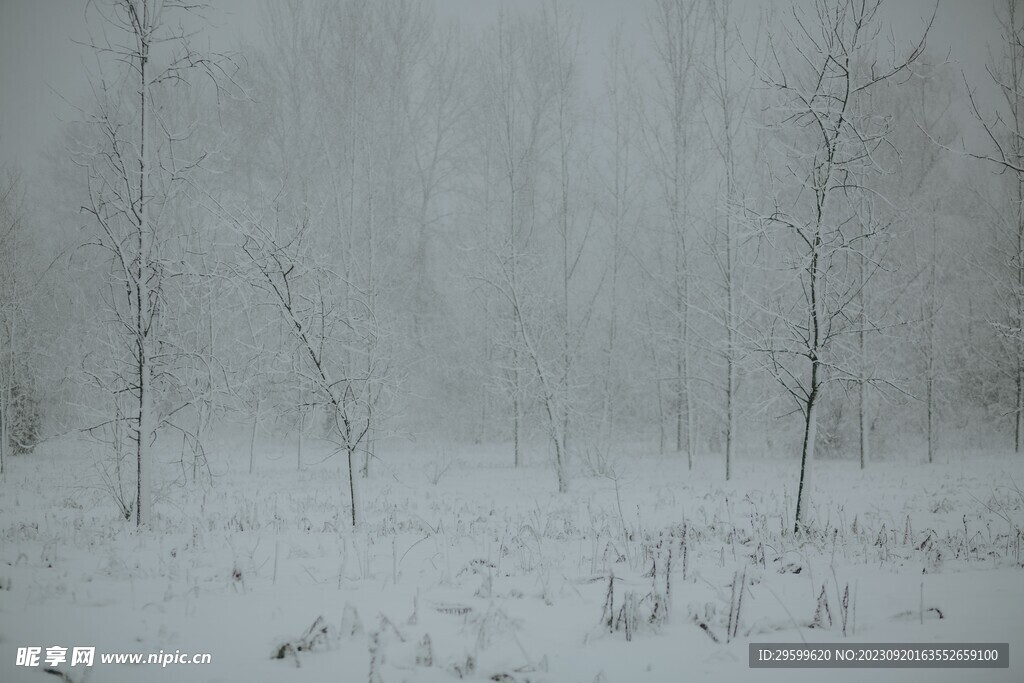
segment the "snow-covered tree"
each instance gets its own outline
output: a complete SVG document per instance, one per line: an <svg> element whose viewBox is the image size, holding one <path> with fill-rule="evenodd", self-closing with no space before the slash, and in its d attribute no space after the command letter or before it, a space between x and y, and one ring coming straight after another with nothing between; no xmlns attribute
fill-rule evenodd
<svg viewBox="0 0 1024 683"><path fill-rule="evenodd" d="M1009 414L1013 416L1015 452L1024 451L1024 10L1016 1L1008 0L999 15L1002 39L991 63L985 67L992 82L985 85L997 95L991 99L978 97L975 84L966 83L971 111L983 134L984 145L968 151L969 156L988 162L1004 179L1004 200L990 207L994 226L993 254L998 256L991 274L993 295L1000 309L997 317L989 321L1004 342L1004 351L993 358L994 365L1012 382L1014 389L1014 404Z"/></svg>
<svg viewBox="0 0 1024 683"><path fill-rule="evenodd" d="M818 0L812 8L794 7L782 34L768 36L770 59L760 72L764 85L776 96L773 105L776 146L768 152L772 184L771 205L756 212L755 220L779 251L781 276L764 304L764 326L758 346L768 371L782 385L802 419L801 460L794 530L805 529L811 521L810 494L820 405L827 382L867 382L852 346L867 322L859 314L858 299L879 263L859 268L867 259L878 258L871 246L884 235L881 226L864 221L863 205L872 198L864 179L893 170L884 166L878 152L891 144L889 117L869 106L872 92L903 77L923 55L926 32L906 49L893 46L888 54L880 1Z"/></svg>
<svg viewBox="0 0 1024 683"><path fill-rule="evenodd" d="M202 6L177 0L109 0L88 5L100 31L92 44L102 71L92 79L92 104L87 108L72 159L83 169L89 195L83 211L92 217L97 233L92 243L107 255L108 269L102 299L109 333L105 356L90 372L94 380L108 394L115 409L100 426L114 427L116 458L130 453L136 479L128 510L138 527L151 523L153 487L153 444L158 430L172 424L172 415L181 409L170 400L171 387L179 378L169 371L180 350L168 343L174 303L167 300L167 281L177 273L176 242L184 230L172 220L181 200L195 184L205 153L185 151L196 122L175 120L168 105L177 93L208 79L216 89L229 77L234 65L224 56L195 51L190 26L202 25Z"/></svg>

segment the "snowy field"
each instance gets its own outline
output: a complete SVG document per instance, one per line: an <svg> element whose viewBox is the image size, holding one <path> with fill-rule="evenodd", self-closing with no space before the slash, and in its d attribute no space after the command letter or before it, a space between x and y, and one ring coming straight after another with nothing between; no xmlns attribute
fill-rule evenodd
<svg viewBox="0 0 1024 683"><path fill-rule="evenodd" d="M322 460L307 443L304 470L296 472L293 447L265 448L254 476L248 473L248 454L224 441L213 466L213 486L163 486L154 531L141 532L120 520L81 443L46 444L37 455L14 460L0 500L0 682L62 680L35 668L14 666L18 646L96 646L98 652L209 652L211 665L58 665L66 681L103 683L125 681L505 681L615 683L720 680L1021 680L1024 624L1022 542L1024 461L1006 453L968 454L957 464L875 463L864 473L847 461L817 462L814 505L819 531L800 541L791 534L796 461L741 462L735 480L723 486L717 460L701 460L691 475L678 458L624 452L615 465L618 475L577 472L570 494L556 495L554 476L538 452L535 466L512 469L505 449L468 446L391 451L363 485L366 524L354 535L346 529L347 506L338 459ZM747 644L779 642L1010 642L1010 670L767 670L747 668ZM181 464L164 462L168 482Z"/></svg>

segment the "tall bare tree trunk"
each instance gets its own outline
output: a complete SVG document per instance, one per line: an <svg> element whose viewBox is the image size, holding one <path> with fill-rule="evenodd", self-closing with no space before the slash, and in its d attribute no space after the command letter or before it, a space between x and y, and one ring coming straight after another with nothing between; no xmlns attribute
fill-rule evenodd
<svg viewBox="0 0 1024 683"><path fill-rule="evenodd" d="M136 526L148 525L151 521L152 491L152 440L154 431L153 416L151 341L154 303L150 289L154 274L151 262L152 236L150 221L149 160L150 149L147 139L150 99L148 95L149 27L151 9L147 3L142 3L141 25L136 37L140 42L139 86L140 110L139 118L140 136L138 207L138 245L139 253L136 291L136 315L138 399L136 455L137 464Z"/></svg>
<svg viewBox="0 0 1024 683"><path fill-rule="evenodd" d="M935 327L936 305L935 289L937 285L936 278L936 263L937 257L935 223L933 218L932 223L932 246L931 261L929 266L928 309L927 327L926 388L927 431L928 462L933 463L936 450L935 419L936 408L934 387L936 371L935 362Z"/></svg>
<svg viewBox="0 0 1024 683"><path fill-rule="evenodd" d="M6 201L11 208L11 245L9 259L11 270L11 282L10 305L6 314L6 326L7 370L5 374L0 370L0 379L6 374L6 381L0 388L0 476L6 475L9 464L9 457L13 449L13 408L14 388L16 381L15 343L16 335L16 312L18 304L18 298L16 268L18 263L17 244L17 216L14 211L13 185ZM4 357L0 352L0 360Z"/></svg>
<svg viewBox="0 0 1024 683"><path fill-rule="evenodd" d="M818 193L814 232L810 242L811 252L807 271L807 311L809 316L807 357L810 362L810 376L803 410L805 421L801 459L800 480L797 499L794 532L799 533L807 528L810 522L811 484L814 465L817 425L817 412L821 389L824 382L824 369L821 364L823 312L824 303L820 290L820 276L822 241L821 233L827 194L819 188Z"/></svg>
<svg viewBox="0 0 1024 683"><path fill-rule="evenodd" d="M733 245L731 221L727 216L726 220L727 246L726 256L728 273L726 279L727 309L726 316L727 320L726 341L727 345L726 368L727 377L726 388L726 423L725 446L725 477L727 481L731 479L734 456L736 424L736 417L735 396L737 388L737 371L735 354L736 344L736 319L735 284L733 280Z"/></svg>
<svg viewBox="0 0 1024 683"><path fill-rule="evenodd" d="M866 256L861 252L859 256L859 306L858 339L859 367L862 377L858 382L858 423L859 445L859 459L860 469L865 469L869 456L869 427L867 394L869 386L866 380L868 358L866 340L868 322L866 312L867 303L866 298L867 274Z"/></svg>
<svg viewBox="0 0 1024 683"><path fill-rule="evenodd" d="M1016 192L1016 290L1013 294L1016 306L1016 318L1015 345L1016 357L1015 380L1016 397L1015 410L1015 453L1021 453L1024 448L1024 174L1018 173ZM1021 127L1024 112L1014 111L1017 133L1014 139L1016 159L1024 159L1024 143L1021 139L1022 132ZM1023 76L1016 71L1024 65L1018 63L1019 59L1012 60L1014 72L1014 83L1018 83Z"/></svg>
<svg viewBox="0 0 1024 683"><path fill-rule="evenodd" d="M6 381L0 389L0 462L0 476L4 476L8 471L9 457L13 451L14 389L17 382L16 346L17 334L17 315L19 304L19 298L17 272L18 264L18 236L19 208L15 194L16 185L13 180L4 201L10 214L11 225L10 232L10 246L8 260L10 267L10 303L6 316L6 338L7 362ZM5 373L0 370L0 378ZM4 356L0 352L0 360Z"/></svg>
<svg viewBox="0 0 1024 683"><path fill-rule="evenodd" d="M513 305L512 316L512 357L511 380L512 416L512 428L514 465L517 469L522 464L520 436L521 411L520 392L519 355L515 340L518 336L518 327L515 322L516 312ZM511 275L513 287L518 287L518 275L516 241L516 219L515 204L516 200L515 173L513 168L509 173L510 198L509 205L509 256Z"/></svg>

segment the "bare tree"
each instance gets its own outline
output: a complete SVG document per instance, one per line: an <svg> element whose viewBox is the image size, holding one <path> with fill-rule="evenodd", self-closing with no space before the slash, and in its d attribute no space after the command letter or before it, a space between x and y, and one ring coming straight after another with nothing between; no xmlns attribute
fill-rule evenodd
<svg viewBox="0 0 1024 683"><path fill-rule="evenodd" d="M584 382L579 373L585 335L593 311L594 291L584 286L583 261L595 214L581 199L586 166L586 151L581 138L581 83L578 63L580 44L579 23L554 2L533 15L501 16L495 31L497 55L488 55L482 75L487 85L479 111L487 187L482 209L492 229L473 245L485 253L485 271L471 273L472 281L486 284L487 295L502 321L495 327L500 345L507 350L504 358L505 384L512 400L513 440L518 465L523 399L537 407L552 447L559 491L568 491L571 436L580 413L578 390Z"/></svg>
<svg viewBox="0 0 1024 683"><path fill-rule="evenodd" d="M958 133L959 124L952 115L956 83L942 62L925 55L909 80L898 87L877 92L871 97L875 108L891 115L891 138L904 157L899 176L876 177L871 185L891 200L863 202L875 220L894 220L905 228L891 244L891 262L899 265L884 270L879 281L863 288L859 300L867 319L876 321L886 308L897 310L895 323L906 323L886 334L871 334L870 325L861 325L858 344L866 376L881 358L906 370L919 369L906 379L918 379L914 404L923 407L923 426L928 462L933 462L940 445L940 412L944 398L953 388L946 360L949 349L948 339L957 334L945 282L956 271L952 235L944 232L943 214L956 215L963 198L952 190L959 182L951 177L951 162L956 159L944 149ZM859 438L862 467L869 461L872 426L883 423L872 405L880 395L866 382L858 383ZM887 412L899 408L891 400Z"/></svg>
<svg viewBox="0 0 1024 683"><path fill-rule="evenodd" d="M725 338L721 351L725 365L724 391L725 395L725 479L731 478L737 432L738 375L742 352L740 310L745 269L740 262L743 237L736 212L742 201L742 179L737 176L745 164L740 163L744 149L757 149L756 145L745 145L742 137L753 92L751 78L737 68L736 58L741 46L738 26L734 24L731 0L709 0L710 50L705 54L704 75L708 98L714 108L705 115L711 143L722 164L724 179L711 237L708 242L722 291L720 296L713 297L710 306L722 326Z"/></svg>
<svg viewBox="0 0 1024 683"><path fill-rule="evenodd" d="M784 38L769 36L769 61L760 74L765 85L777 98L778 161L772 164L773 207L757 217L767 237L781 252L784 277L766 305L766 331L758 348L767 360L767 368L786 390L803 422L800 474L794 528L798 533L810 523L810 494L819 405L826 382L855 382L864 380L858 363L843 344L858 333L865 321L858 320L856 301L873 274L856 269L862 257L871 258L871 245L882 233L864 228L858 217L858 206L867 191L863 178L887 171L876 157L879 150L891 145L889 119L862 104L876 87L899 82L922 56L927 32L902 55L894 48L882 64L879 53L883 26L879 12L881 1L819 0L810 11L794 7Z"/></svg>
<svg viewBox="0 0 1024 683"><path fill-rule="evenodd" d="M19 270L19 260L24 216L21 185L18 177L12 174L5 178L0 189L0 273L0 475L6 474L10 453L27 448L27 444L19 445L19 439L23 436L18 428L19 412L17 403L20 392L25 392L19 370L23 328L26 313Z"/></svg>
<svg viewBox="0 0 1024 683"><path fill-rule="evenodd" d="M587 179L587 150L582 137L581 115L582 99L579 60L581 38L579 21L555 1L545 6L542 16L544 33L543 52L546 61L544 74L549 78L552 98L552 127L556 190L549 198L552 210L547 213L554 228L556 262L554 266L556 294L550 298L558 302L559 313L550 323L558 349L548 350L546 361L538 357L539 344L527 344L527 351L538 377L546 416L558 424L549 423L560 492L568 490L568 467L577 420L581 415L580 391L587 383L580 370L586 335L594 309L594 302L600 290L584 286L585 254L593 229L594 210L586 208L584 184ZM535 320L543 317L535 313Z"/></svg>
<svg viewBox="0 0 1024 683"><path fill-rule="evenodd" d="M605 199L601 209L607 232L607 255L604 268L602 297L607 318L607 330L602 351L600 420L590 464L593 469L603 473L609 465L607 452L612 448L615 434L621 434L622 422L620 413L626 406L627 385L624 375L628 367L623 351L630 342L629 333L636 318L627 307L630 283L630 245L636 234L643 212L641 197L643 185L638 168L638 117L635 104L639 97L639 66L621 30L615 33L609 42L605 80L606 119L603 124L605 134L603 147L606 154L598 186Z"/></svg>
<svg viewBox="0 0 1024 683"><path fill-rule="evenodd" d="M1015 398L1011 414L1014 419L1014 447L1017 454L1024 450L1024 329L1024 11L1014 0L1008 0L999 18L1002 31L1001 51L986 68L997 95L983 106L965 77L971 111L984 134L988 149L966 152L969 156L982 160L994 166L998 173L1006 177L1007 191L1005 206L995 208L998 236L994 251L1003 255L992 278L1001 311L1001 319L991 321L998 334L1004 339L1009 352L998 363L1000 368L1013 382Z"/></svg>
<svg viewBox="0 0 1024 683"><path fill-rule="evenodd" d="M344 95L362 93L361 83L353 83L348 71L354 66L343 58L357 51L359 44L354 41L340 57L336 52L337 44L366 35L362 4L292 3L269 3L262 8L267 41L250 51L247 79L254 101L244 103L243 118L269 142L255 149L246 138L238 142L236 154L245 169L245 195L250 206L259 206L271 187L275 193L263 226L272 231L290 223L307 224L326 214L327 196L333 209L356 204L356 196L335 174L335 158L329 153L332 141L353 131L348 111L341 112L330 98L336 92ZM274 337L282 346L269 349L258 360L274 364L246 381L252 391L270 392L272 380L282 374L288 378L279 387L278 419L286 416L294 432L296 468L302 470L304 439L316 401L303 372L296 372L289 323L278 315L273 322L263 321L281 332ZM339 218L334 236L308 230L306 239L320 239L325 246L333 240L345 246L338 266L344 284L352 280L351 268L356 261L354 225L342 226ZM331 67L340 86L335 90L318 86L326 80L325 71ZM336 37L331 28L345 14L346 30ZM324 130L323 120L333 117L337 131Z"/></svg>
<svg viewBox="0 0 1024 683"><path fill-rule="evenodd" d="M510 16L503 12L493 30L495 51L482 60L480 77L485 85L479 105L479 131L484 159L483 177L485 184L482 210L495 228L492 236L499 247L487 250L498 263L509 292L522 296L524 259L533 237L536 214L536 188L545 111L551 98L540 71L538 30L524 16ZM496 312L496 346L502 349L501 382L510 402L514 465L518 467L522 460L521 448L524 406L524 364L518 304L506 296L500 305L502 312Z"/></svg>
<svg viewBox="0 0 1024 683"><path fill-rule="evenodd" d="M202 6L175 0L113 0L88 4L99 20L101 34L92 44L102 68L112 71L109 77L101 76L91 83L95 108L86 122L93 136L83 136L73 158L87 172L88 202L82 209L93 218L99 230L94 243L108 254L110 267L106 303L117 340L104 369L92 375L111 395L131 397L132 405L109 420L126 423L127 428L114 430L130 441L136 478L131 512L138 526L149 525L152 512L153 443L158 428L169 425L178 407L166 405L168 388L175 378L168 369L175 352L165 346L166 281L175 274L171 248L176 231L169 219L184 192L190 188L205 155L181 156L194 126L167 118L162 105L200 76L208 76L216 88L230 78L233 65L226 56L196 52L191 46L192 32L184 27L202 22Z"/></svg>
<svg viewBox="0 0 1024 683"><path fill-rule="evenodd" d="M247 281L276 308L292 339L297 371L306 385L312 388L312 405L328 409L331 420L331 434L338 453L344 453L352 528L356 528L362 519L358 483L358 457L369 435L381 384L387 376L387 358L377 352L379 332L366 293L351 287L315 250L317 245L308 236L309 223L268 228L266 215L249 210L230 212L218 205L221 215L231 223L241 239L241 250L248 262Z"/></svg>
<svg viewBox="0 0 1024 683"><path fill-rule="evenodd" d="M657 64L650 94L650 106L643 109L645 150L656 178L663 210L663 228L667 241L665 275L658 275L658 289L661 293L662 304L674 328L670 335L672 370L669 377L658 378L675 385L676 449L686 453L688 467L692 470L696 447L697 418L692 357L694 344L691 320L693 300L692 249L695 245L694 229L697 213L693 205L692 191L699 167L695 141L699 106L697 63L702 48L703 32L706 25L705 6L695 0L657 0L649 23Z"/></svg>

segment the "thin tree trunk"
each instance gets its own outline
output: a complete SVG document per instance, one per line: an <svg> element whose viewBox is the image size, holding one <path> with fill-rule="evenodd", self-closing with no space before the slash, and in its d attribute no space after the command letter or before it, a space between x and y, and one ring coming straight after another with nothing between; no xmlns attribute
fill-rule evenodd
<svg viewBox="0 0 1024 683"><path fill-rule="evenodd" d="M867 411L867 396L868 386L866 382L862 380L858 382L858 394L859 414L858 418L859 438L859 461L860 469L864 470L869 457L869 443ZM860 332L861 344L861 358L864 359L863 346L863 341L864 333Z"/></svg>
<svg viewBox="0 0 1024 683"><path fill-rule="evenodd" d="M357 480L356 466L355 462L356 454L356 446L351 444L347 447L347 454L348 480L350 492L351 512L351 524L353 529L356 529L359 521L357 512L360 506L358 493L359 487Z"/></svg>
<svg viewBox="0 0 1024 683"><path fill-rule="evenodd" d="M859 275L860 279L858 296L860 300L859 326L858 337L859 365L862 376L858 384L858 416L859 438L859 459L860 469L865 469L869 456L867 401L867 394L869 387L864 378L867 373L867 364L868 360L866 342L867 327L866 305L866 259L862 252L859 258Z"/></svg>
<svg viewBox="0 0 1024 683"><path fill-rule="evenodd" d="M1010 294L1015 306L1015 350L1016 354L1015 381L1016 394L1014 427L1015 452L1019 454L1024 448L1024 174L1018 172L1016 176L1016 219L1015 290ZM1021 27L1016 17L1017 3L1012 0L1008 3L1008 28L1012 32L1010 48L1010 85L1013 94L1009 99L1013 119L1011 145L1013 159L1019 164L1024 160L1024 118L1022 85L1024 61L1024 48L1021 44ZM1003 89L1008 86L1000 84Z"/></svg>
<svg viewBox="0 0 1024 683"><path fill-rule="evenodd" d="M562 438L562 446L560 450L556 447L556 456L560 453L559 464L559 490L563 491L562 480L564 476L564 460L569 460L570 420L572 405L572 359L570 350L572 333L570 317L570 282L572 273L570 263L570 225L569 216L570 194L569 151L566 127L567 90L568 86L563 79L564 74L561 49L556 49L557 65L560 91L558 125L560 152L560 215L562 246L562 356L561 405L563 413Z"/></svg>
<svg viewBox="0 0 1024 683"><path fill-rule="evenodd" d="M659 454L664 456L666 443L665 416L664 405L661 382L657 382L657 394L659 437Z"/></svg>
<svg viewBox="0 0 1024 683"><path fill-rule="evenodd" d="M664 455L666 451L667 436L666 431L666 420L662 382L661 378L655 378L655 383L657 403L657 415L659 455ZM656 342L652 341L649 345L651 360L651 367L657 370L660 366ZM650 308L649 299L644 291L644 312L648 330L654 329Z"/></svg>
<svg viewBox="0 0 1024 683"><path fill-rule="evenodd" d="M14 217L15 222L11 232L12 246L10 257L12 282L11 303L7 325L7 364L6 381L0 391L0 450L0 476L6 475L9 456L13 450L13 390L16 380L15 343L16 334L15 309L18 302L15 269L17 265L17 218Z"/></svg>
<svg viewBox="0 0 1024 683"><path fill-rule="evenodd" d="M731 480L737 427L736 420L737 366L736 357L737 315L736 294L737 288L735 266L736 261L734 227L729 210L736 199L735 164L733 137L733 116L743 117L744 107L735 102L730 87L728 60L730 36L730 2L712 4L712 33L714 41L714 60L716 83L714 90L721 108L723 133L720 151L726 176L725 247L724 281L726 293L726 312L725 316L726 338L726 398L725 463L725 479Z"/></svg>
<svg viewBox="0 0 1024 683"><path fill-rule="evenodd" d="M934 389L936 369L935 365L935 318L937 313L935 292L937 284L936 278L937 258L935 223L933 218L932 223L932 247L928 293L928 308L926 376L927 430L928 462L933 463L936 450L935 420L936 414L935 394Z"/></svg>
<svg viewBox="0 0 1024 683"><path fill-rule="evenodd" d="M934 463L935 447L935 437L934 416L935 412L934 399L934 389L933 364L930 356L927 362L926 392L927 428L927 455L929 464ZM931 331L929 337L929 355L933 352L931 341Z"/></svg>
<svg viewBox="0 0 1024 683"><path fill-rule="evenodd" d="M9 421L10 388L9 383L6 386L0 387L0 477L6 474L7 469L8 451L10 447L9 434L9 429L8 425Z"/></svg>
<svg viewBox="0 0 1024 683"><path fill-rule="evenodd" d="M609 324L603 376L601 433L602 440L605 444L610 443L612 431L612 400L614 365L614 354L616 345L617 323L617 296L619 259L619 220L618 193L616 193L616 223L614 228L612 260L612 278L609 297L610 303Z"/></svg>
<svg viewBox="0 0 1024 683"><path fill-rule="evenodd" d="M1016 318L1017 328L1015 334L1016 365L1015 372L1016 403L1015 408L1015 452L1019 454L1024 446L1024 379L1024 179L1018 173L1017 194L1017 219L1016 290L1013 294L1016 304ZM1020 137L1015 138L1015 145L1020 146ZM1019 152L1017 158L1024 158L1024 152ZM1014 60L1015 68L1018 60Z"/></svg>
<svg viewBox="0 0 1024 683"><path fill-rule="evenodd" d="M257 401L255 412L252 423L250 443L249 473L250 475L254 473L254 447L257 429L260 402L258 398Z"/></svg>
<svg viewBox="0 0 1024 683"><path fill-rule="evenodd" d="M513 438L514 460L514 467L518 468L522 465L521 458L520 435L520 404L517 392L514 387L518 384L518 370L513 370L514 381L513 392L513 422L512 426Z"/></svg>
<svg viewBox="0 0 1024 683"><path fill-rule="evenodd" d="M682 181L682 158L686 144L680 122L676 124L675 135L675 161L673 170L672 223L675 232L676 300L677 333L676 366L678 381L677 400L676 446L678 451L686 451L688 470L693 470L694 442L694 418L691 401L689 343L689 275L686 239L686 218L682 214L682 202L680 185Z"/></svg>
<svg viewBox="0 0 1024 683"><path fill-rule="evenodd" d="M727 345L726 356L727 374L726 397L725 472L726 482L731 479L734 456L736 421L735 399L737 379L737 371L735 355L736 341L736 317L735 288L733 266L733 249L732 222L727 215L726 220L726 290L727 297L726 328L726 341Z"/></svg>
<svg viewBox="0 0 1024 683"><path fill-rule="evenodd" d="M14 333L13 312L12 308L11 319L7 325L8 331L7 348L9 356L5 384L0 390L0 476L6 474L8 463L8 457L12 447L11 430L12 432L11 420L12 412L11 407L13 394L14 374Z"/></svg>
<svg viewBox="0 0 1024 683"><path fill-rule="evenodd" d="M693 407L692 392L690 377L690 367L691 361L689 351L689 307L688 302L684 313L684 336L682 341L683 369L683 381L685 404L686 434L686 448L688 471L693 469L696 446L696 412ZM685 278L688 291L688 271ZM686 296L688 301L688 292Z"/></svg>
<svg viewBox="0 0 1024 683"><path fill-rule="evenodd" d="M726 360L727 364L726 411L725 458L725 478L727 482L731 479L734 458L736 419L735 403L736 381L736 364L732 350L734 342L734 334L731 329L727 335L727 342L730 346L730 350Z"/></svg>
<svg viewBox="0 0 1024 683"><path fill-rule="evenodd" d="M819 194L818 198L815 233L811 245L811 254L808 269L809 281L807 286L809 319L809 343L810 377L804 410L805 424L801 460L801 467L794 527L794 532L798 533L808 526L813 466L815 454L817 423L817 410L821 386L823 381L820 357L821 351L821 329L823 314L821 308L823 303L819 299L819 261L821 257L822 240L820 231L824 213L824 194Z"/></svg>
<svg viewBox="0 0 1024 683"><path fill-rule="evenodd" d="M808 526L810 516L808 510L810 506L813 464L815 455L816 428L816 418L818 403L819 379L819 362L815 360L812 364L810 390L806 405L804 432L801 459L800 477L798 490L794 532L799 533Z"/></svg>
<svg viewBox="0 0 1024 683"><path fill-rule="evenodd" d="M371 191L369 207L369 217L367 221L367 276L369 307L372 315L376 316L376 293L375 270L376 251L374 239L375 229L375 213L373 199L373 195ZM367 436L364 446L364 456L360 475L364 478L369 478L369 468L372 455L375 414L373 410L373 391L372 386L367 386ZM372 376L373 364L374 339L369 339L367 346L367 377ZM371 174L369 180L372 187L373 179ZM392 182L389 177L388 186Z"/></svg>
<svg viewBox="0 0 1024 683"><path fill-rule="evenodd" d="M569 481L566 463L565 451L565 447L564 443L560 444L556 439L556 471L558 483L558 489L559 493L567 493L569 490Z"/></svg>
<svg viewBox="0 0 1024 683"><path fill-rule="evenodd" d="M150 341L152 320L151 280L153 266L150 262L152 237L149 213L149 146L147 142L147 116L149 104L147 92L149 37L146 33L149 28L149 7L144 2L140 36L141 45L139 70L140 82L140 112L139 207L138 243L139 257L135 293L137 348L137 369L138 389L136 459L137 480L136 493L136 523L139 527L151 524L151 466L152 462L151 441L154 432Z"/></svg>
<svg viewBox="0 0 1024 683"><path fill-rule="evenodd" d="M16 316L19 299L17 290L18 242L17 228L18 224L18 216L13 214L12 218L10 263L11 267L11 305L9 309L7 350L8 354L8 364L7 381L4 390L6 394L0 407L0 452L0 475L7 474L8 460L14 449L14 435L13 428L14 410L13 403L15 386L17 382L16 345L17 334L16 329Z"/></svg>
<svg viewBox="0 0 1024 683"><path fill-rule="evenodd" d="M513 419L512 429L513 433L514 465L517 469L521 465L520 424L521 419L519 363L519 355L516 346L516 340L518 336L518 329L515 322L516 311L513 304L512 317L512 336L510 340L512 347L512 384L511 388ZM513 288L518 288L518 276L516 242L516 201L515 170L511 166L508 176L510 193L509 198L509 254L512 284ZM510 138L508 147L512 148L512 143Z"/></svg>
<svg viewBox="0 0 1024 683"><path fill-rule="evenodd" d="M300 380L298 405L299 417L297 433L297 471L302 471L302 440L305 424L305 411L302 405L303 397L303 392Z"/></svg>

